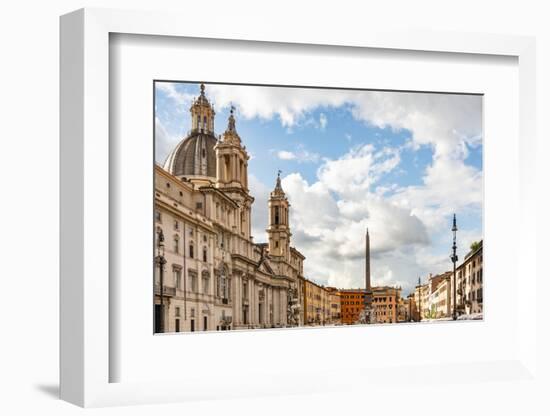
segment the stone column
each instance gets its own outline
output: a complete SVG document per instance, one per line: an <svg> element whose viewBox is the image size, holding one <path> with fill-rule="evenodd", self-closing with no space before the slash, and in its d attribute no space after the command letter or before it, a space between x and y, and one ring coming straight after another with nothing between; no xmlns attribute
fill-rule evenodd
<svg viewBox="0 0 550 416"><path fill-rule="evenodd" d="M272 322L271 316L272 318L273 304L273 290L272 286L268 286L266 296L267 303L266 312L266 322L267 326L271 326Z"/></svg>
<svg viewBox="0 0 550 416"><path fill-rule="evenodd" d="M288 308L287 303L288 297L287 290L283 288L280 288L280 304L281 308L280 317L281 324L284 325L287 323L287 310Z"/></svg>
<svg viewBox="0 0 550 416"><path fill-rule="evenodd" d="M216 157L217 161L216 168L216 175L218 180L223 180L222 176L223 168L223 157L220 157L219 153L219 149L216 153L217 153Z"/></svg>
<svg viewBox="0 0 550 416"><path fill-rule="evenodd" d="M240 163L240 159L237 154L235 158L236 162L236 169L237 175L236 173L236 178L238 182L241 182L241 172Z"/></svg>
<svg viewBox="0 0 550 416"><path fill-rule="evenodd" d="M258 322L258 314L257 312L258 300L257 285L255 280L252 280L251 285L250 309L250 321L252 325L256 325Z"/></svg>
<svg viewBox="0 0 550 416"><path fill-rule="evenodd" d="M240 307L239 303L240 297L240 272L234 272L232 282L232 286L233 286L232 290L233 300L232 298L233 306L233 317L234 325L240 324Z"/></svg>

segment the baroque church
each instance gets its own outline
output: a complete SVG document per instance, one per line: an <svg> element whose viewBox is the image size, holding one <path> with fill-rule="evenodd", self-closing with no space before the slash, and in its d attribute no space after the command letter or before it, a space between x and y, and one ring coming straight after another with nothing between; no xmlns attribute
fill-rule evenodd
<svg viewBox="0 0 550 416"><path fill-rule="evenodd" d="M189 133L169 154L163 166L155 165L155 332L172 332L285 327L302 325L304 321L302 300L304 256L290 244L289 202L281 185L280 173L276 178L274 188L269 197L269 213L267 220L267 243L255 243L251 232L251 212L254 200L248 189L248 153L237 131L235 116L232 108L224 133L219 136L215 135L215 112L205 93L205 86L201 83L200 94L193 102L190 109L192 127Z"/></svg>

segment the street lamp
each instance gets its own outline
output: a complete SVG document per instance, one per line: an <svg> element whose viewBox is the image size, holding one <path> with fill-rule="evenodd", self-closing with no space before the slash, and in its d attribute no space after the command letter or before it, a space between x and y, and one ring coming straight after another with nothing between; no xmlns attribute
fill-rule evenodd
<svg viewBox="0 0 550 416"><path fill-rule="evenodd" d="M456 223L456 214L453 214L453 225L451 230L453 233L453 238L452 253L450 257L453 264L453 320L457 320L456 290L456 263L458 260L456 253L457 246L456 245L456 233L458 229Z"/></svg>
<svg viewBox="0 0 550 416"><path fill-rule="evenodd" d="M164 332L164 282L164 266L166 263L165 254L164 237L163 232L160 227L157 232L157 255L156 260L158 264L159 268L160 298L160 307L159 328L159 332L162 333Z"/></svg>

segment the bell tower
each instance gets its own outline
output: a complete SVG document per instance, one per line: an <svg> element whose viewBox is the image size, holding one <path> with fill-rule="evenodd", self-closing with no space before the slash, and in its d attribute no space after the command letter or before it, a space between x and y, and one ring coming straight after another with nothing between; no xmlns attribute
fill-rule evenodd
<svg viewBox="0 0 550 416"><path fill-rule="evenodd" d="M269 254L272 256L278 256L289 260L290 246L290 239L291 235L289 223L289 209L290 205L281 185L280 170L277 176L276 185L274 189L270 194L268 205L269 211L269 225L267 230L269 241Z"/></svg>
<svg viewBox="0 0 550 416"><path fill-rule="evenodd" d="M244 237L249 239L251 235L251 208L254 198L249 195L248 184L248 164L249 156L236 129L235 113L235 108L231 106L227 127L224 133L221 135L214 148L216 155L216 188L221 189L240 205L237 214L236 230Z"/></svg>
<svg viewBox="0 0 550 416"><path fill-rule="evenodd" d="M248 193L248 177L247 173L249 156L244 145L243 147L240 137L237 132L234 114L234 108L232 105L227 127L217 144L215 148L217 161L217 188L232 188L232 190L240 189Z"/></svg>

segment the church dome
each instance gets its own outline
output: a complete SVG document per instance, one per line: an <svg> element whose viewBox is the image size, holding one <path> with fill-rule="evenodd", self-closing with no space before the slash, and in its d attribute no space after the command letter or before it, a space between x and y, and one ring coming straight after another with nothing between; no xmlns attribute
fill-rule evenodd
<svg viewBox="0 0 550 416"><path fill-rule="evenodd" d="M164 169L175 176L181 177L188 176L216 177L216 156L214 148L217 142L214 132L214 121L215 113L213 108L205 94L205 86L201 83L200 90L200 94L193 102L190 109L191 117L191 130L187 137L180 142L172 151L168 156L164 164Z"/></svg>
<svg viewBox="0 0 550 416"><path fill-rule="evenodd" d="M168 156L164 164L164 169L175 176L204 176L216 178L216 156L214 148L217 142L216 138L211 134L204 133L193 131L190 135L180 142L171 152Z"/></svg>

